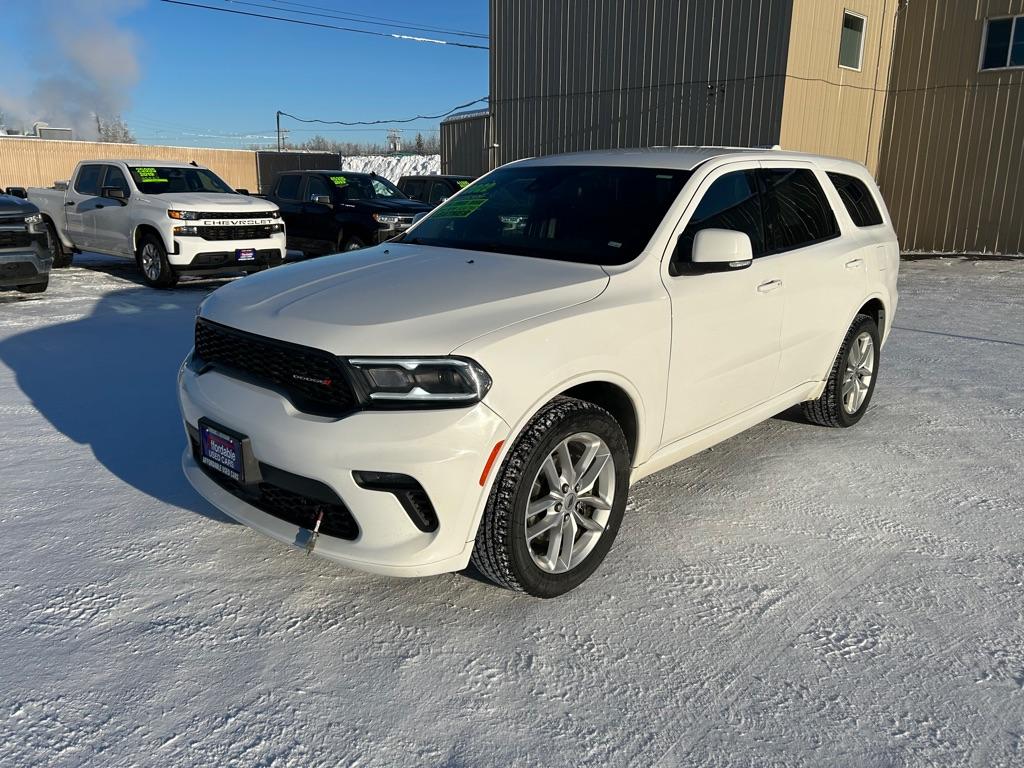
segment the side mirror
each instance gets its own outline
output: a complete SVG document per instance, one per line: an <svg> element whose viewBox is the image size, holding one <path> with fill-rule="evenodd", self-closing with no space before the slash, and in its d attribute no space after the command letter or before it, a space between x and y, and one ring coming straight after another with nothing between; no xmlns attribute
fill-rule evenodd
<svg viewBox="0 0 1024 768"><path fill-rule="evenodd" d="M248 189L244 188L238 188L235 190L237 194L249 196L250 195L250 191Z"/></svg>
<svg viewBox="0 0 1024 768"><path fill-rule="evenodd" d="M429 214L426 212L419 212L414 215L412 221L411 226L416 224L427 216Z"/></svg>
<svg viewBox="0 0 1024 768"><path fill-rule="evenodd" d="M11 196L21 198L26 200L28 196L27 189L23 187L9 187L6 189L6 193Z"/></svg>
<svg viewBox="0 0 1024 768"><path fill-rule="evenodd" d="M330 206L331 204L331 199L330 195L324 195L314 195L310 198L312 203Z"/></svg>
<svg viewBox="0 0 1024 768"><path fill-rule="evenodd" d="M693 242L690 272L719 272L740 270L751 266L753 258L751 242L748 235L737 231L721 229L705 229L697 232Z"/></svg>
<svg viewBox="0 0 1024 768"><path fill-rule="evenodd" d="M101 190L101 197L118 200L123 202L127 196L124 189L117 187L103 187Z"/></svg>

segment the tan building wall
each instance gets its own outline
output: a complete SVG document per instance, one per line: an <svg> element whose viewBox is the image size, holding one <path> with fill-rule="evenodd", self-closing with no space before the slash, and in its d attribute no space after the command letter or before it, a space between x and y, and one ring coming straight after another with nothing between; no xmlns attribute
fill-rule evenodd
<svg viewBox="0 0 1024 768"><path fill-rule="evenodd" d="M234 188L258 189L256 153L251 151L154 146L72 141L60 141L3 137L0 141L0 186L50 186L57 180L69 179L78 161L106 159L140 159L193 161L210 168Z"/></svg>
<svg viewBox="0 0 1024 768"><path fill-rule="evenodd" d="M783 148L854 159L865 164L873 174L877 174L880 142L893 36L893 24L899 0L794 0L780 143ZM862 63L859 72L839 66L840 35L844 11L850 11L866 17Z"/></svg>
<svg viewBox="0 0 1024 768"><path fill-rule="evenodd" d="M1024 69L978 71L986 18L1024 14L1024 0L913 0L900 14L896 32L896 51L887 106L880 182L905 250L1015 254L1024 253Z"/></svg>

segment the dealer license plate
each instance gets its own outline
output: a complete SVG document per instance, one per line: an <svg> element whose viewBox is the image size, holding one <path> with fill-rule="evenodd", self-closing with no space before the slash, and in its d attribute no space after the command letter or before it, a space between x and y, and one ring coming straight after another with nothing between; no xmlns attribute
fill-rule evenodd
<svg viewBox="0 0 1024 768"><path fill-rule="evenodd" d="M255 249L251 248L245 249L236 249L236 260L239 262L253 262L256 258Z"/></svg>
<svg viewBox="0 0 1024 768"><path fill-rule="evenodd" d="M225 475L238 483L244 483L244 469L241 439L228 434L209 425L200 425L201 457L205 465Z"/></svg>

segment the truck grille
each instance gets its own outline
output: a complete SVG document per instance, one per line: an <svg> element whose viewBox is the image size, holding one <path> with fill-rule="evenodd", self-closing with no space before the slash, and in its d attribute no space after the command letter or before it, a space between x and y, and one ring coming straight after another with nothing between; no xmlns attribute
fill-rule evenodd
<svg viewBox="0 0 1024 768"><path fill-rule="evenodd" d="M203 363L235 372L282 392L298 410L311 414L335 417L341 417L355 410L357 402L340 361L328 352L272 339L229 328L200 318L197 322L195 332L195 354Z"/></svg>
<svg viewBox="0 0 1024 768"><path fill-rule="evenodd" d="M0 228L0 249L20 247L18 248L30 247L32 243L31 235L26 231L20 231Z"/></svg>
<svg viewBox="0 0 1024 768"><path fill-rule="evenodd" d="M257 226L237 226L207 227L201 226L197 228L199 236L208 241L239 240L254 240L270 238L275 225L259 225Z"/></svg>
<svg viewBox="0 0 1024 768"><path fill-rule="evenodd" d="M259 211L257 212L200 212L194 215L196 219L207 220L224 220L247 219L274 218L279 218L278 211Z"/></svg>

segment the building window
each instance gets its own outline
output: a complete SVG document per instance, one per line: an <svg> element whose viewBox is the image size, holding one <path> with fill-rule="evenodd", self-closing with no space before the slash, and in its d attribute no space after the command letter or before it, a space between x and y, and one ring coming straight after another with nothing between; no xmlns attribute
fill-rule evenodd
<svg viewBox="0 0 1024 768"><path fill-rule="evenodd" d="M982 52L981 65L981 70L1015 67L1024 67L1024 15L1010 18L991 19L987 21Z"/></svg>
<svg viewBox="0 0 1024 768"><path fill-rule="evenodd" d="M862 64L866 17L849 11L844 11L843 16L840 41L839 62L839 67L860 71Z"/></svg>

